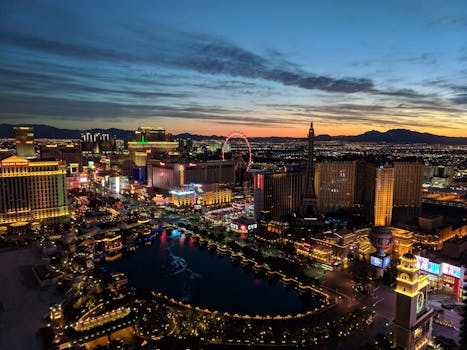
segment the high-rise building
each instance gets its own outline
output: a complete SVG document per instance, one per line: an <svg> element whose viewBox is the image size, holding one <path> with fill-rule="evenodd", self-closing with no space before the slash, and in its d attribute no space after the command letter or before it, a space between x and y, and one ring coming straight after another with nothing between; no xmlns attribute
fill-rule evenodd
<svg viewBox="0 0 467 350"><path fill-rule="evenodd" d="M419 216L421 211L422 191L425 165L421 160L414 161L394 161L394 183L393 206L393 220L405 219Z"/></svg>
<svg viewBox="0 0 467 350"><path fill-rule="evenodd" d="M16 146L17 156L29 159L35 157L34 140L34 135L32 127L14 127L16 139Z"/></svg>
<svg viewBox="0 0 467 350"><path fill-rule="evenodd" d="M278 173L270 172L255 173L253 187L254 191L255 213L255 218L258 219L263 212L274 219L279 219L284 216L299 212L303 207L302 195L304 188L304 179L302 171L287 171Z"/></svg>
<svg viewBox="0 0 467 350"><path fill-rule="evenodd" d="M396 312L394 324L394 339L395 345L400 347L405 350L421 350L426 349L431 339L432 327L432 323L434 312L430 307L427 299L428 295L429 276L420 274L420 269L417 264L417 259L412 253L407 253L402 255L400 264L397 266L398 274L396 279L397 283L395 291L396 293Z"/></svg>
<svg viewBox="0 0 467 350"><path fill-rule="evenodd" d="M169 155L177 155L179 146L178 142L174 141L171 141L171 134L167 135L164 129L151 127L140 127L135 132L135 137L136 141L132 141L128 142L129 159L134 162L137 167L145 167L147 159L156 158L162 159L161 157Z"/></svg>
<svg viewBox="0 0 467 350"><path fill-rule="evenodd" d="M116 145L117 141L115 136L112 136L108 134L98 133L93 133L87 132L81 134L82 146L82 151L86 153L90 153L97 154L110 152L115 151L117 147Z"/></svg>
<svg viewBox="0 0 467 350"><path fill-rule="evenodd" d="M153 142L168 141L165 129L164 128L147 126L143 126L138 128L135 132L135 136L136 142Z"/></svg>
<svg viewBox="0 0 467 350"><path fill-rule="evenodd" d="M455 166L443 166L439 165L437 166L426 166L424 172L424 185L429 187L442 188L448 188L452 185L455 171Z"/></svg>
<svg viewBox="0 0 467 350"><path fill-rule="evenodd" d="M308 149L307 168L305 178L304 190L302 208L301 210L304 217L310 217L316 211L317 203L316 195L315 190L315 174L314 151L314 133L313 122L311 122L308 135Z"/></svg>
<svg viewBox="0 0 467 350"><path fill-rule="evenodd" d="M400 160L383 163L373 159L348 159L344 160L328 158L319 159L315 166L315 183L318 211L322 213L335 211L339 209L346 209L361 213L377 225L390 226L392 221L418 217L421 207L424 163L419 160Z"/></svg>
<svg viewBox="0 0 467 350"><path fill-rule="evenodd" d="M16 156L12 156L4 159L0 163L0 225L4 230L9 228L14 231L16 227L23 227L33 223L56 223L68 220L68 212L66 186L66 167L63 163L56 161L51 161L29 160Z"/></svg>
<svg viewBox="0 0 467 350"><path fill-rule="evenodd" d="M350 161L328 160L324 160L316 164L315 169L315 183L317 203L317 211L322 213L335 211L341 208L350 209L355 207L356 203L356 184L357 160Z"/></svg>
<svg viewBox="0 0 467 350"><path fill-rule="evenodd" d="M392 221L393 196L394 188L394 181L395 177L394 175L395 169L389 164L387 163L376 168L374 202L374 226L390 226Z"/></svg>
<svg viewBox="0 0 467 350"><path fill-rule="evenodd" d="M202 162L189 162L185 163L175 162L163 162L159 160L149 159L147 163L148 177L148 187L153 187L166 190L175 188L183 184L198 183L210 183L233 184L234 180L234 165L233 161L221 161L221 160Z"/></svg>
<svg viewBox="0 0 467 350"><path fill-rule="evenodd" d="M82 166L82 150L80 141L68 141L66 142L58 142L42 144L40 146L40 158L43 160L54 160L61 161L65 162L68 166L75 165L80 169Z"/></svg>

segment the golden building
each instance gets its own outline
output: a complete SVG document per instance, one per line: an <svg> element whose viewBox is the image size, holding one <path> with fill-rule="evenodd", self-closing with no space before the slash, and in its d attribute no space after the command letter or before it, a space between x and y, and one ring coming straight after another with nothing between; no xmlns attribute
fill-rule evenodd
<svg viewBox="0 0 467 350"><path fill-rule="evenodd" d="M400 259L401 256L412 251L412 249L414 238L414 234L412 231L391 227L392 234L394 239L393 252L393 259Z"/></svg>
<svg viewBox="0 0 467 350"><path fill-rule="evenodd" d="M391 226L392 218L393 199L394 179L394 168L387 164L376 168L375 189L374 214L374 226Z"/></svg>
<svg viewBox="0 0 467 350"><path fill-rule="evenodd" d="M12 156L4 159L0 163L0 227L5 231L7 227L14 229L14 227L23 227L33 222L44 223L55 223L68 220L67 194L66 189L66 167L63 163L56 161L30 161L24 158L17 156Z"/></svg>
<svg viewBox="0 0 467 350"><path fill-rule="evenodd" d="M183 186L168 192L172 195L172 202L175 208L190 207L194 205L200 205L204 207L210 207L226 205L231 202L232 192L231 188L220 187L217 183L210 184L195 184L188 186Z"/></svg>
<svg viewBox="0 0 467 350"><path fill-rule="evenodd" d="M215 206L226 204L230 203L231 201L232 190L229 188L212 188L206 190L199 195L196 203L204 207Z"/></svg>
<svg viewBox="0 0 467 350"><path fill-rule="evenodd" d="M410 253L406 253L401 258L401 262L397 267L398 272L396 290L396 312L394 324L394 335L395 345L400 347L405 350L418 350L425 349L431 340L432 324L434 313L427 300L428 294L429 276L420 274L420 269L417 265L417 258Z"/></svg>
<svg viewBox="0 0 467 350"><path fill-rule="evenodd" d="M136 141L132 141L128 142L129 159L134 161L136 166L146 166L147 159L166 154L170 155L174 155L178 154L179 143L171 140L171 135L166 134L164 128L146 127L140 127L135 132L135 137Z"/></svg>
<svg viewBox="0 0 467 350"><path fill-rule="evenodd" d="M181 189L177 189L169 191L169 192L172 196L172 203L174 207L179 208L185 207L189 207L193 206L196 202L196 195L194 190L189 188L183 189L185 188L179 188Z"/></svg>

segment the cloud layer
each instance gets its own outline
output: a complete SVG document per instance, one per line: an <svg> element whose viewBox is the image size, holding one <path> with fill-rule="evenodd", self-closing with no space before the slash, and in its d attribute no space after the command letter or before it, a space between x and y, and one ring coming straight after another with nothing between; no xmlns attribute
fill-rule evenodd
<svg viewBox="0 0 467 350"><path fill-rule="evenodd" d="M118 122L120 127L130 127L131 121L146 118L181 126L176 120L202 122L206 125L236 125L251 128L296 129L307 125L310 116L334 126L357 125L368 125L368 129L375 127L447 128L454 132L459 128L458 121L467 119L467 90L462 76L455 84L436 77L429 83L402 84L395 75L381 75L381 67L373 74L361 74L366 69L373 69L373 62L355 65L358 60L349 59L349 67L354 67L354 74L348 74L337 66L331 74L319 65L298 63L291 57L276 48L256 48L252 50L221 35L179 29L153 21L139 21L131 18L88 16L74 9L31 2L29 7L9 1L5 7L0 26L0 118L10 122L21 118L25 121L60 123L87 121L99 123ZM441 60L432 52L415 53L394 59L387 64L439 66ZM189 131L189 123L184 123L185 128Z"/></svg>

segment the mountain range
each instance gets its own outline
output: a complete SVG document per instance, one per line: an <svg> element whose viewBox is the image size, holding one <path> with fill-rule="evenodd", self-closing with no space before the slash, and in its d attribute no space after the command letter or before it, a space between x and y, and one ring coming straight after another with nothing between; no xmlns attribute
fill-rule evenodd
<svg viewBox="0 0 467 350"><path fill-rule="evenodd" d="M418 132L404 129L392 129L385 132L381 132L373 130L359 135L351 136L340 136L320 135L316 137L316 141L330 141L361 142L400 143L414 144L418 143L456 145L467 145L467 137L450 137ZM85 130L69 129L62 129L47 125L29 124L21 124L21 126L30 126L34 128L34 138L78 139L81 137L81 133L85 132L98 133L107 133L121 139L132 139L134 136L134 130L124 130L115 128L107 129L100 129L98 128ZM225 136L210 135L210 136L183 133L174 136L175 138L199 140L208 139L213 139L224 140ZM20 125L6 124L0 124L0 138L14 138L14 127ZM273 137L249 138L251 141L262 140L282 142L293 141L305 141L305 138Z"/></svg>

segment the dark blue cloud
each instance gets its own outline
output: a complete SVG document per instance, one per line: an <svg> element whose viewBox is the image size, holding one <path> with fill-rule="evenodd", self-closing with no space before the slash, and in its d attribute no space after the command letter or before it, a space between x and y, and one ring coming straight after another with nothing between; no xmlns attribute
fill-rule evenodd
<svg viewBox="0 0 467 350"><path fill-rule="evenodd" d="M362 92L369 92L374 88L371 80L364 78L336 78L312 74L296 68L291 64L285 68L281 68L278 63L270 58L256 54L241 48L230 42L207 36L184 35L184 33L170 33L175 35L166 35L174 41L168 45L176 50L170 51L165 51L148 41L145 53L129 50L101 48L95 45L86 45L30 36L21 35L9 32L0 35L0 44L23 49L33 52L62 56L73 59L120 63L133 63L148 64L192 70L201 73L216 75L220 74L235 77L254 79L262 79L304 89L314 89L329 92L349 93Z"/></svg>

